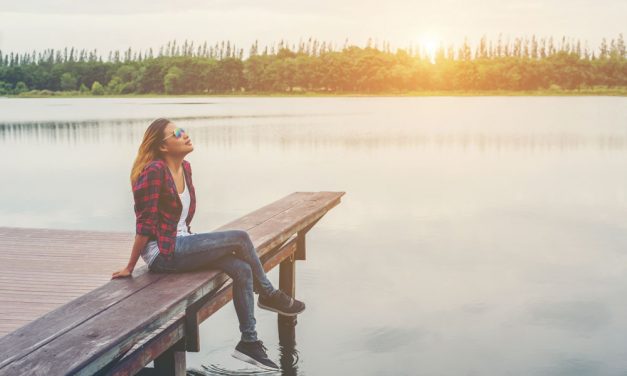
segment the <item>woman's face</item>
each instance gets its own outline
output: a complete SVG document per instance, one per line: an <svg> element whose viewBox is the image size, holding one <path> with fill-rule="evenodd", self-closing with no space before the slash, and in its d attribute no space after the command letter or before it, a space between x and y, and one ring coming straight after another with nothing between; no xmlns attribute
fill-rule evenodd
<svg viewBox="0 0 627 376"><path fill-rule="evenodd" d="M175 155L185 155L193 151L193 145L189 136L184 132L182 133L180 138L177 139L174 134L174 130L179 127L173 123L169 123L164 130L163 140L163 145L161 149L164 154Z"/></svg>

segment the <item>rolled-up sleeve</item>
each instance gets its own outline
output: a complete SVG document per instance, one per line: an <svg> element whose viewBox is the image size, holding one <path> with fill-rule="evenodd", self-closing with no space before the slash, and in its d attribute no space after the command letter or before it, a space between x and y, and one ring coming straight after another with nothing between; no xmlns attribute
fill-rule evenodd
<svg viewBox="0 0 627 376"><path fill-rule="evenodd" d="M151 237L157 237L157 230L159 214L158 206L162 182L162 175L160 169L149 167L143 170L137 180L133 187L133 191L135 206L134 206L136 217L136 234L145 235Z"/></svg>

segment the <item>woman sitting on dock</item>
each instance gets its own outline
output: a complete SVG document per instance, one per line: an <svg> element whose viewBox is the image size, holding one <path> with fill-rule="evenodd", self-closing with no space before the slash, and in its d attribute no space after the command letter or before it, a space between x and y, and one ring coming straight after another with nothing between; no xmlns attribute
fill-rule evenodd
<svg viewBox="0 0 627 376"><path fill-rule="evenodd" d="M265 273L254 246L247 232L242 230L231 230L192 234L190 224L196 208L195 190L192 181L191 164L183 158L194 150L191 140L185 131L167 119L160 118L153 121L146 130L131 172L131 181L135 203L134 208L136 215L136 234L129 262L125 268L112 274L112 279L131 276L140 254L152 272L175 273L207 268L224 270L233 280L233 300L239 322L241 338L233 353L234 357L266 369L280 369L277 365L267 357L262 341L256 338L253 291L259 294L257 306L284 315L292 316L304 312L305 304L274 288Z"/></svg>

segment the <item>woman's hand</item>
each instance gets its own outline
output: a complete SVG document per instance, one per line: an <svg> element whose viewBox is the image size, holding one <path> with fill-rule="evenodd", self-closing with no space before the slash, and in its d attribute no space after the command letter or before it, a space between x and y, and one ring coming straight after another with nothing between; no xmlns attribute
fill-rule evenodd
<svg viewBox="0 0 627 376"><path fill-rule="evenodd" d="M128 277L132 275L132 269L130 269L127 267L124 268L124 269L114 272L111 279L119 278Z"/></svg>

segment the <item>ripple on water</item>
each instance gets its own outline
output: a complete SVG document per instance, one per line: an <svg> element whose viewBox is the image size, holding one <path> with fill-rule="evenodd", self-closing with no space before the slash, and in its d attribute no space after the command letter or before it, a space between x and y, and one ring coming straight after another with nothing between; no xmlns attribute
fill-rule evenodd
<svg viewBox="0 0 627 376"><path fill-rule="evenodd" d="M286 375L296 375L298 370L299 357L299 353L297 349L291 346L283 346L279 345L279 357L278 362L281 368L280 371L265 370L252 365L247 365L238 360L234 360L238 366L223 365L219 363L210 363L206 365L201 365L201 369L196 368L187 370L187 375L194 376L229 375L235 376L238 375L275 375L279 374ZM271 360L277 361L277 359L273 359L270 355ZM241 368L243 364L246 368Z"/></svg>
<svg viewBox="0 0 627 376"><path fill-rule="evenodd" d="M368 330L365 334L365 338L363 345L368 352L379 353L393 352L402 347L413 344L419 341L425 334L423 330L418 328L411 328L379 327Z"/></svg>
<svg viewBox="0 0 627 376"><path fill-rule="evenodd" d="M188 369L186 372L187 375L192 376L198 376L221 375L274 375L281 374L281 371L275 371L265 370L255 367L255 369L251 368L236 369L232 369L222 366L218 364L210 364L206 366L202 365L202 370L196 369Z"/></svg>

